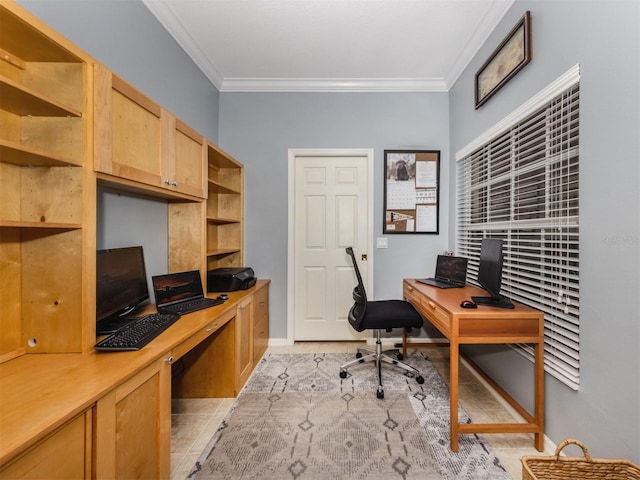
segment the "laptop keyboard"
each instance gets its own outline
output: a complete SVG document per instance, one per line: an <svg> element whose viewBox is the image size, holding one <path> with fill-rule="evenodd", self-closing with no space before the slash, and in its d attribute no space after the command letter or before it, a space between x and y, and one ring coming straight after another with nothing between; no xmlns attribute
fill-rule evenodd
<svg viewBox="0 0 640 480"><path fill-rule="evenodd" d="M440 288L460 288L465 286L455 282L450 282L439 279L431 278L426 279L418 279L418 281L422 283Z"/></svg>
<svg viewBox="0 0 640 480"><path fill-rule="evenodd" d="M205 297L205 298L196 299L178 304L163 306L159 307L159 311L175 313L180 315L193 312L224 303L224 300Z"/></svg>

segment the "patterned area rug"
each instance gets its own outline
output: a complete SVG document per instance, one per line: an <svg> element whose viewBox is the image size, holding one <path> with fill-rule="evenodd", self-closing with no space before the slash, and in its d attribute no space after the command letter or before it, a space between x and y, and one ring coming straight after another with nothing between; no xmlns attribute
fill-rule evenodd
<svg viewBox="0 0 640 480"><path fill-rule="evenodd" d="M385 479L436 479L503 480L511 479L482 437L477 435L463 435L459 441L459 453L449 450L449 389L425 354L415 352L405 361L419 370L426 381L422 385L390 365L383 365L384 399L376 399L377 376L375 367L370 363L352 367L346 380L339 377L339 367L354 357L348 354L269 354L264 357L190 474L188 478L207 479L276 479L311 480L355 478ZM462 422L469 421L467 414L460 408L459 415Z"/></svg>

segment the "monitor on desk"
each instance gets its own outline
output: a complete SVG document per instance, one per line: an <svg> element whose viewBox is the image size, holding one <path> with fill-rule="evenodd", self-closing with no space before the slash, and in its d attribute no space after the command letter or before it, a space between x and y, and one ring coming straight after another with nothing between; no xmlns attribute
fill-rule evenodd
<svg viewBox="0 0 640 480"><path fill-rule="evenodd" d="M96 323L97 334L104 334L111 333L131 320L126 317L139 307L146 304L150 299L149 294L142 246L97 250L96 273Z"/></svg>
<svg viewBox="0 0 640 480"><path fill-rule="evenodd" d="M507 297L500 295L502 277L503 259L503 241L500 239L494 239L484 238L482 241L478 272L478 281L484 290L488 292L491 296L475 296L471 299L478 305L484 305L502 308L514 308L514 306Z"/></svg>

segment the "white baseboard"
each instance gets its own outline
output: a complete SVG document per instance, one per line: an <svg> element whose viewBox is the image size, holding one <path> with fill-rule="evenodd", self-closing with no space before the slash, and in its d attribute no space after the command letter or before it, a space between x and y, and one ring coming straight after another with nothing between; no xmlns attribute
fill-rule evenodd
<svg viewBox="0 0 640 480"><path fill-rule="evenodd" d="M268 346L291 346L295 343L287 338L269 338L268 342Z"/></svg>

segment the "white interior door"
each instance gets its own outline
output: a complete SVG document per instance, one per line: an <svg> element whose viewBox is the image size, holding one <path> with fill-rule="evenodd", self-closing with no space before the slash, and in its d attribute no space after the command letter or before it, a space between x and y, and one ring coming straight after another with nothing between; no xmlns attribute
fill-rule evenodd
<svg viewBox="0 0 640 480"><path fill-rule="evenodd" d="M354 331L348 322L347 315L352 303L352 291L357 281L349 256L345 252L345 247L354 246L365 287L369 288L371 261L362 261L362 255L367 255L372 245L372 181L373 155L371 151L299 151L290 156L293 180L293 224L292 228L293 254L293 268L289 279L290 285L289 292L293 299L293 340L350 340L362 338L363 334Z"/></svg>

